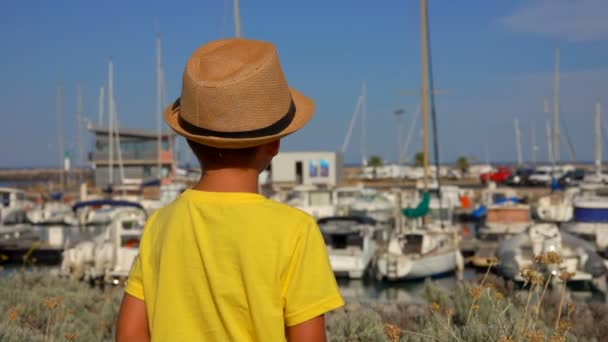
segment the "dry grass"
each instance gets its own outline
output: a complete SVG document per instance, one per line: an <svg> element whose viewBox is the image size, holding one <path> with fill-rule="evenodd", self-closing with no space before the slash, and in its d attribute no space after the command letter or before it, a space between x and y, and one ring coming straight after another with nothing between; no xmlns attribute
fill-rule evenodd
<svg viewBox="0 0 608 342"><path fill-rule="evenodd" d="M493 341L510 342L603 341L608 335L608 305L599 303L575 303L570 300L563 285L552 286L546 285L553 277L547 277L535 270L528 270L522 275L529 281L522 291L517 290L512 284L494 276L488 272L476 282L461 282L451 289L445 289L430 281L426 283L424 296L428 304L388 303L367 302L349 303L343 308L327 314L327 330L330 341L346 342L357 341L407 341ZM41 271L21 271L0 279L0 341L113 341L114 323L122 295L122 289L118 287L103 291L85 284L55 277Z"/></svg>
<svg viewBox="0 0 608 342"><path fill-rule="evenodd" d="M90 287L84 283L76 282L51 276L47 272L37 271L20 271L6 277L0 277L0 327L0 341L113 341L114 331L114 322L122 295L122 290L118 288L105 291Z"/></svg>

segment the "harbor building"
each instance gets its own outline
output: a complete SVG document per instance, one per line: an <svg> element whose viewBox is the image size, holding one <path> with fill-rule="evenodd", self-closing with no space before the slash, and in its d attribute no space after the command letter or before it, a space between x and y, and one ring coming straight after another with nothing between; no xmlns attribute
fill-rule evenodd
<svg viewBox="0 0 608 342"><path fill-rule="evenodd" d="M299 185L311 185L331 187L341 183L342 179L343 163L341 154L339 152L327 151L316 151L314 152L281 152L273 159L269 168L270 178L273 185L279 187L291 187Z"/></svg>
<svg viewBox="0 0 608 342"><path fill-rule="evenodd" d="M175 144L176 134L167 132L161 133L160 164L161 168L159 173L158 132L151 130L121 128L112 140L113 152L111 156L110 149L109 129L102 127L88 127L95 136L94 150L89 157L93 168L95 187L106 187L111 184L116 185L131 182L144 182L148 180L159 179L166 180L172 176L171 172L174 159L172 148ZM120 151L116 147L120 145Z"/></svg>

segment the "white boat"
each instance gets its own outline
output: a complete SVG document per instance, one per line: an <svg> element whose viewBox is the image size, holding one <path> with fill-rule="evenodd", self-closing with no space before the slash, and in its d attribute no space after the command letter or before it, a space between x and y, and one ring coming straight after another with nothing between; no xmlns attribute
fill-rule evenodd
<svg viewBox="0 0 608 342"><path fill-rule="evenodd" d="M456 232L436 226L426 226L428 227L414 229L395 235L390 241L386 252L379 256L377 263L377 277L392 280L418 279L441 275L458 269L462 270L464 266L463 257L458 247L458 236Z"/></svg>
<svg viewBox="0 0 608 342"><path fill-rule="evenodd" d="M66 249L63 253L63 258L61 266L61 274L75 278L90 281L100 279L112 283L117 284L128 276L131 265L138 253L139 242L147 216L143 208L127 207L117 207L110 210L104 209L102 214L95 217L104 219L91 222L105 222L108 218L110 222L100 234L91 240L78 242L74 247Z"/></svg>
<svg viewBox="0 0 608 342"><path fill-rule="evenodd" d="M570 221L573 216L573 208L572 201L575 195L579 193L580 189L576 188L570 188L563 192L554 192L549 195L540 197L534 209L536 216L541 220L545 222L561 223Z"/></svg>
<svg viewBox="0 0 608 342"><path fill-rule="evenodd" d="M598 252L605 257L608 256L608 192L602 190L598 190L593 194L582 194L574 198L572 202L573 208L573 221L562 224L562 229L583 239L593 244Z"/></svg>
<svg viewBox="0 0 608 342"><path fill-rule="evenodd" d="M72 214L72 209L69 205L59 202L46 202L42 204L35 206L27 211L27 217L29 221L33 224L38 225L61 225L66 224L66 217Z"/></svg>
<svg viewBox="0 0 608 342"><path fill-rule="evenodd" d="M338 208L336 204L334 195L332 190L328 189L320 189L314 186L298 186L285 195L277 196L273 198L288 205L299 209L311 215L317 219L327 217L337 216L344 213L339 213Z"/></svg>
<svg viewBox="0 0 608 342"><path fill-rule="evenodd" d="M342 216L319 219L318 223L327 247L331 267L335 274L339 276L344 275L352 279L358 279L362 278L371 265L377 251L388 235L388 226L379 224L371 218L358 216Z"/></svg>
<svg viewBox="0 0 608 342"><path fill-rule="evenodd" d="M569 281L589 281L606 275L606 268L602 259L594 250L592 245L565 232L561 232L555 224L542 223L533 225L526 231L500 243L497 252L499 263L498 269L504 277L518 281L524 281L521 275L521 271L527 268L543 267L546 272L551 272L557 277L562 272L569 272L575 274ZM560 264L539 265L535 264L535 256L544 255L550 252L554 252L560 255L562 260Z"/></svg>
<svg viewBox="0 0 608 342"><path fill-rule="evenodd" d="M349 215L364 216L370 217L379 222L388 223L394 218L395 210L395 203L387 196L373 189L361 189L357 197L356 196L349 209Z"/></svg>

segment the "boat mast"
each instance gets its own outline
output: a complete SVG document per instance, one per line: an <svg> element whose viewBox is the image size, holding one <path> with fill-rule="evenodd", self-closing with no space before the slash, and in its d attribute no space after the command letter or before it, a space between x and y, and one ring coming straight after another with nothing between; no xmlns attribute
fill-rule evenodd
<svg viewBox="0 0 608 342"><path fill-rule="evenodd" d="M102 85L100 88L99 99L99 103L98 120L99 126L102 127L103 123L104 109L105 93L105 89Z"/></svg>
<svg viewBox="0 0 608 342"><path fill-rule="evenodd" d="M554 73L553 98L553 140L554 163L559 163L561 155L560 154L560 117L559 119L560 111L559 93L560 71L560 49L556 47L555 54L555 69Z"/></svg>
<svg viewBox="0 0 608 342"><path fill-rule="evenodd" d="M521 137L518 118L515 118L514 121L515 138L516 142L517 163L518 166L521 166L523 162L522 152Z"/></svg>
<svg viewBox="0 0 608 342"><path fill-rule="evenodd" d="M241 28L240 11L239 0L234 0L233 2L233 6L235 30L235 34L236 38L240 38L241 36Z"/></svg>
<svg viewBox="0 0 608 342"><path fill-rule="evenodd" d="M595 120L594 124L595 128L595 159L596 173L599 177L602 173L602 144L601 121L601 105L599 99L596 101L595 112Z"/></svg>
<svg viewBox="0 0 608 342"><path fill-rule="evenodd" d="M59 83L56 86L56 99L58 122L58 143L59 165L59 182L61 193L65 190L64 160L63 123L64 109L62 87Z"/></svg>
<svg viewBox="0 0 608 342"><path fill-rule="evenodd" d="M553 149L552 139L551 124L551 119L549 111L549 102L545 97L544 102L545 123L547 146L548 160L551 164L553 173L554 172L555 164Z"/></svg>
<svg viewBox="0 0 608 342"><path fill-rule="evenodd" d="M423 156L424 176L423 180L424 188L424 192L428 191L429 164L428 153L429 155L428 140L428 116L429 112L428 93L429 92L428 85L428 43L427 20L427 0L421 0L420 14L421 32L421 102L423 122Z"/></svg>
<svg viewBox="0 0 608 342"><path fill-rule="evenodd" d="M534 166L538 165L537 164L537 158L538 146L536 140L536 128L535 121L533 120L531 121L530 132L531 136L530 136L532 148L531 151L531 160Z"/></svg>
<svg viewBox="0 0 608 342"><path fill-rule="evenodd" d="M399 109L394 111L395 119L396 117L397 141L397 158L396 162L398 166L400 166L402 162L403 157L402 150L401 151L402 147L403 141L402 143L403 137L402 139L403 131L403 117L405 113L405 109Z"/></svg>
<svg viewBox="0 0 608 342"><path fill-rule="evenodd" d="M162 131L161 121L162 113L162 97L161 62L161 37L160 32L157 32L156 39L156 76L157 82L156 86L157 98L156 104L157 108L157 175L158 179L162 179L161 148L162 150Z"/></svg>
<svg viewBox="0 0 608 342"><path fill-rule="evenodd" d="M109 186L113 185L114 163L114 136L112 103L113 99L113 64L110 58L108 66L108 132L109 158L108 162Z"/></svg>
<svg viewBox="0 0 608 342"><path fill-rule="evenodd" d="M82 128L84 120L83 109L83 97L82 88L81 84L77 84L77 125L78 127L77 132L77 136L78 156L77 167L82 168L84 163L84 153L82 137ZM79 174L82 175L82 173Z"/></svg>

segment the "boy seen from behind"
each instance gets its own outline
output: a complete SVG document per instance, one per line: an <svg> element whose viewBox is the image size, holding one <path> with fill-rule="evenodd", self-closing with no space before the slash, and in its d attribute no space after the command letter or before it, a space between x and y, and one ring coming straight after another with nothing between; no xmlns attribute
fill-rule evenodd
<svg viewBox="0 0 608 342"><path fill-rule="evenodd" d="M258 194L258 177L278 152L281 138L301 128L313 115L314 105L311 100L288 86L280 66L275 47L271 43L242 39L226 39L209 43L196 50L189 60L184 71L181 97L165 111L165 120L171 128L184 137L199 160L203 171L199 182L168 206L155 212L148 220L140 244L140 252L131 269L117 325L117 341L285 341L325 341L324 313L343 305L329 262L324 242L314 219L301 211L267 199Z"/></svg>

